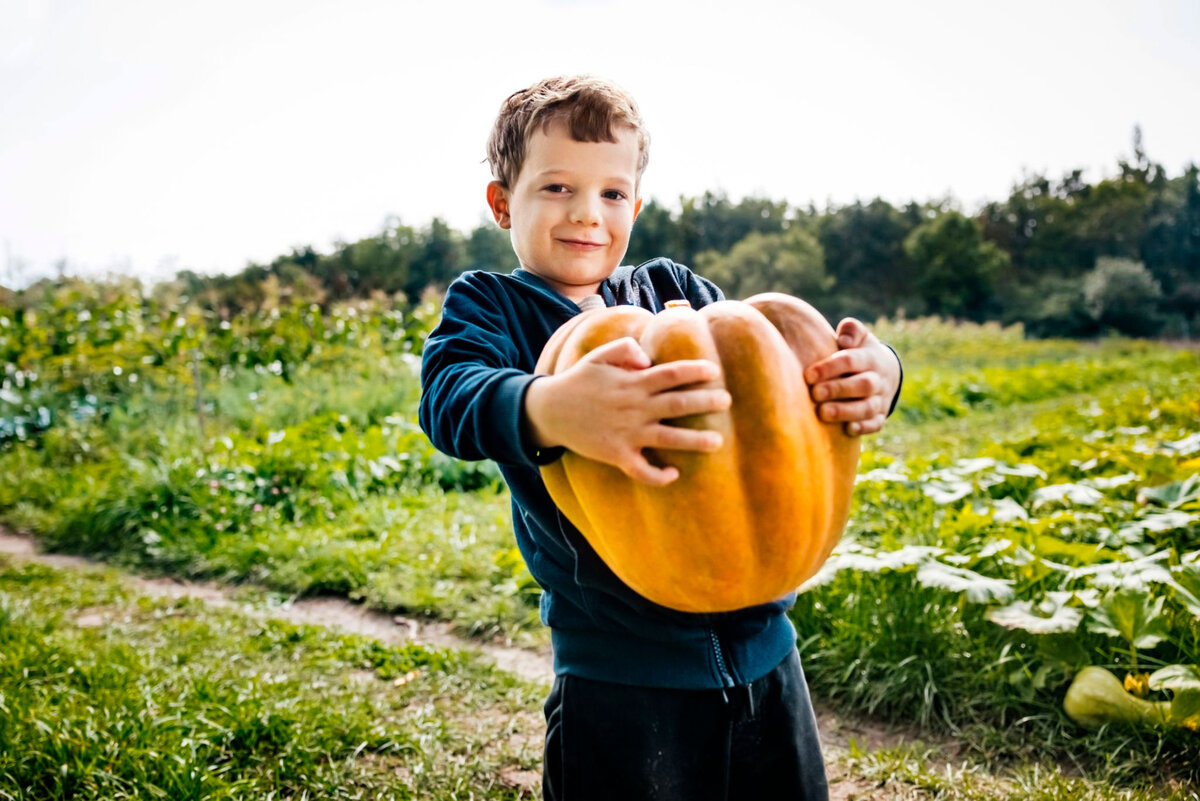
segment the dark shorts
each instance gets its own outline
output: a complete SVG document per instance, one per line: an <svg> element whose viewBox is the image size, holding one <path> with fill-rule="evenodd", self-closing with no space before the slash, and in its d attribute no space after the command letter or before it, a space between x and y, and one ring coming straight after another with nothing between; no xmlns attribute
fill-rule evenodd
<svg viewBox="0 0 1200 801"><path fill-rule="evenodd" d="M722 690L681 690L627 686L568 676L557 677L545 706L547 731L542 789L546 801L641 801L729 801L778 799L824 801L829 795L815 718L798 653L794 652L768 675L748 685Z"/></svg>

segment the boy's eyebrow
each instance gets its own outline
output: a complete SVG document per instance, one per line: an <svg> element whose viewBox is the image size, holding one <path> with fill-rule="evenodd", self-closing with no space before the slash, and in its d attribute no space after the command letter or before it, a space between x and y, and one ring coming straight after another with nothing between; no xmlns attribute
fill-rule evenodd
<svg viewBox="0 0 1200 801"><path fill-rule="evenodd" d="M541 170L533 174L536 178L543 179L559 175L568 175L572 172L568 168L554 167ZM601 179L607 183L624 183L632 185L636 182L625 176L612 176Z"/></svg>

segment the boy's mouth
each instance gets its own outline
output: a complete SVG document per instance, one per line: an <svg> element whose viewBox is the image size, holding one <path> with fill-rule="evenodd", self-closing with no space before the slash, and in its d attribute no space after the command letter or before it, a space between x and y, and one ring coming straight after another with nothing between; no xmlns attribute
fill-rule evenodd
<svg viewBox="0 0 1200 801"><path fill-rule="evenodd" d="M569 239L560 239L559 241L565 245L582 250L589 250L604 247L603 243L585 240Z"/></svg>

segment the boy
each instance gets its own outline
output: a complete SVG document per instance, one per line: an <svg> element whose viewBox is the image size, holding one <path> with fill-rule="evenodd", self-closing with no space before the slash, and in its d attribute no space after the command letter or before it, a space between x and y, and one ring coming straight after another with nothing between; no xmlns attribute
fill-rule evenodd
<svg viewBox="0 0 1200 801"><path fill-rule="evenodd" d="M716 376L716 366L703 360L652 365L632 338L608 343L557 376L533 375L535 360L559 325L588 307L636 304L657 312L669 300L686 299L696 308L723 298L719 289L682 266L661 258L635 268L619 266L641 203L638 184L648 158L648 139L634 101L612 85L592 78L553 78L514 94L503 104L489 142L488 157L495 179L488 185L487 200L498 225L509 230L521 267L510 275L468 272L448 287L441 322L425 344L420 423L437 448L460 458L496 460L512 492L516 540L532 574L543 588L541 616L551 628L556 679L545 707L547 726L543 784L545 799L825 799L827 787L815 722L787 611L795 596L738 612L703 615L668 610L643 599L617 579L551 501L537 469L568 449L616 466L637 480L661 487L679 477L674 467L654 467L641 453L646 447L706 451L721 447L719 434L663 425L661 419L720 410L731 402L727 391L687 388ZM838 329L840 351L805 373L823 419L843 421L851 434L878 432L899 388L901 369L895 355L854 320L843 320Z"/></svg>

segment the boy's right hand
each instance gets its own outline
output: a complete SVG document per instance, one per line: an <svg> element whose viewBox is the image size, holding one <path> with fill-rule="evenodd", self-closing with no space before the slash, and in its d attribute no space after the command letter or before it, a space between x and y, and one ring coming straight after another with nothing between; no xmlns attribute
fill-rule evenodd
<svg viewBox="0 0 1200 801"><path fill-rule="evenodd" d="M662 420L729 409L731 397L725 389L687 387L717 379L720 368L708 360L675 361L653 366L636 340L627 336L593 350L564 372L531 382L525 398L525 413L531 440L539 449L560 446L591 459L613 465L637 481L661 487L679 478L675 467L655 467L644 457L643 448L713 452L722 445L720 433L666 425Z"/></svg>

